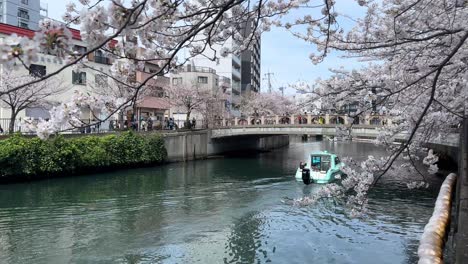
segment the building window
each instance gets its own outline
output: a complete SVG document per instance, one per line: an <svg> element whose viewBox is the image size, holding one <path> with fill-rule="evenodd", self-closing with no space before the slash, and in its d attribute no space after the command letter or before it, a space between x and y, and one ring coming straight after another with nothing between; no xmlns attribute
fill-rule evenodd
<svg viewBox="0 0 468 264"><path fill-rule="evenodd" d="M35 77L42 77L46 75L46 66L34 64L31 64L29 68L29 74Z"/></svg>
<svg viewBox="0 0 468 264"><path fill-rule="evenodd" d="M28 0L21 0L21 3L25 5L28 5Z"/></svg>
<svg viewBox="0 0 468 264"><path fill-rule="evenodd" d="M200 76L198 76L198 83L200 83L207 84L208 82L208 77Z"/></svg>
<svg viewBox="0 0 468 264"><path fill-rule="evenodd" d="M219 85L219 81L216 77L215 79L215 86L218 86Z"/></svg>
<svg viewBox="0 0 468 264"><path fill-rule="evenodd" d="M109 60L104 54L101 50L97 50L95 53L94 61L97 63L105 64L109 64Z"/></svg>
<svg viewBox="0 0 468 264"><path fill-rule="evenodd" d="M73 51L80 55L81 55L87 52L87 48L83 46L77 45L76 45L73 47Z"/></svg>
<svg viewBox="0 0 468 264"><path fill-rule="evenodd" d="M95 77L95 83L97 87L106 87L108 86L107 77L106 75L102 74L96 74Z"/></svg>
<svg viewBox="0 0 468 264"><path fill-rule="evenodd" d="M29 29L28 23L23 22L19 21L18 22L18 27Z"/></svg>
<svg viewBox="0 0 468 264"><path fill-rule="evenodd" d="M173 85L177 85L182 84L182 77L177 77L179 78L174 78L172 79L172 83Z"/></svg>
<svg viewBox="0 0 468 264"><path fill-rule="evenodd" d="M73 84L86 85L86 72L74 72L73 70L72 75L72 82Z"/></svg>
<svg viewBox="0 0 468 264"><path fill-rule="evenodd" d="M20 8L19 7L17 15L19 18L23 18L24 19L29 20L29 16L28 11Z"/></svg>

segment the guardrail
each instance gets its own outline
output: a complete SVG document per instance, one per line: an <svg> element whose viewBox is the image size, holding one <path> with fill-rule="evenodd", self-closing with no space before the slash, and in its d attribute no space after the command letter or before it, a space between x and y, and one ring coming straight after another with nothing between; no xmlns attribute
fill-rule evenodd
<svg viewBox="0 0 468 264"><path fill-rule="evenodd" d="M452 173L447 176L442 185L436 201L433 214L425 228L420 240L420 244L418 248L419 264L439 263L443 263L443 253L445 238L450 221L451 213L452 195L454 191L454 187L456 180L456 174Z"/></svg>

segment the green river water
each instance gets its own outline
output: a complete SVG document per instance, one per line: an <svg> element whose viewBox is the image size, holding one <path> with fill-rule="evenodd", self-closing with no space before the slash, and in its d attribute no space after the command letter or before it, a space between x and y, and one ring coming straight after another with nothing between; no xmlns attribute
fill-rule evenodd
<svg viewBox="0 0 468 264"><path fill-rule="evenodd" d="M358 160L370 155L381 156L385 151L370 144L354 143L311 142L307 143L292 143L288 148L242 158L223 158L172 164L151 168L127 170L79 177L72 177L0 186L0 263L219 263L416 263L418 240L431 214L436 194L434 190L411 191L399 184L398 180L405 180L406 175L389 175L370 194L368 213L361 219L350 219L340 206L328 201L305 207L292 206L288 201L305 196L316 190L318 185L306 186L294 180L294 174L299 162L312 150L329 150L341 156L351 156Z"/></svg>

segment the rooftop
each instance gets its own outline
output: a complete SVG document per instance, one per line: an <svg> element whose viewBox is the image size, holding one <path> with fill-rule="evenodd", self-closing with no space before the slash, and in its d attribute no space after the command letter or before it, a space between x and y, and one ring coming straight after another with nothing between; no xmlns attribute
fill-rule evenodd
<svg viewBox="0 0 468 264"><path fill-rule="evenodd" d="M183 66L179 68L178 67L179 72L198 72L211 73L216 74L216 71L213 69L208 67L204 67L194 66L190 64L188 64Z"/></svg>

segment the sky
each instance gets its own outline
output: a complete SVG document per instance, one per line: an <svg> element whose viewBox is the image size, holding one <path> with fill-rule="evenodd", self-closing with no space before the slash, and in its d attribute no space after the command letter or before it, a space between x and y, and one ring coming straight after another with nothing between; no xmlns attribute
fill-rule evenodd
<svg viewBox="0 0 468 264"><path fill-rule="evenodd" d="M304 81L311 84L319 77L325 79L331 75L329 69L342 66L346 69L358 68L364 64L354 59L342 58L340 53L336 52L332 52L322 63L315 65L310 61L309 55L316 50L313 45L295 37L289 32L281 28L272 28L272 30L262 34L261 47L261 87L262 91L267 91L268 87L265 74L269 72L273 73L271 80L273 90L277 92L279 87L286 87L299 81ZM354 19L364 16L364 11L355 1L349 0L337 0L335 12L344 13ZM70 1L64 0L42 0L41 2L48 4L48 15L54 19L60 20L65 11L65 5ZM296 10L286 17L285 20L293 21L302 15L309 14L313 17L319 17L320 13L320 9L308 9ZM354 22L350 19L343 16L339 16L338 22L343 29L348 30L353 26ZM284 93L293 95L296 91L289 87ZM322 0L314 0L322 4Z"/></svg>

